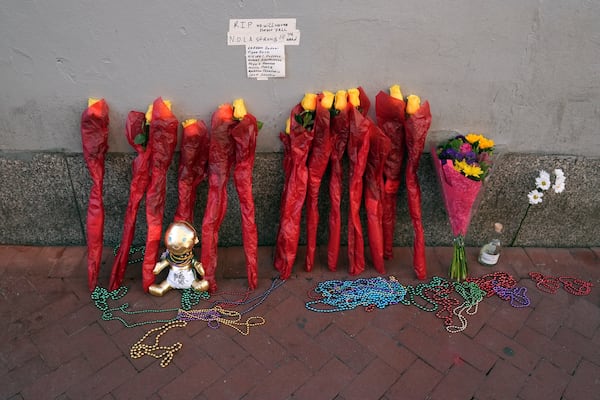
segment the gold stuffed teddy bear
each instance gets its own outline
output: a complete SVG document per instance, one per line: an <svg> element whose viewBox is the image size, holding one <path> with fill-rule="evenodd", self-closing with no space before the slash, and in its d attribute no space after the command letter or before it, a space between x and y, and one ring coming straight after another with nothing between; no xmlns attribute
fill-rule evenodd
<svg viewBox="0 0 600 400"><path fill-rule="evenodd" d="M178 221L172 223L166 231L164 239L166 250L160 261L156 263L153 271L154 275L157 275L166 268L170 267L167 278L159 284L152 284L149 288L149 293L155 296L162 296L173 288L178 289L183 289L192 288L197 291L202 292L207 291L209 287L209 282L203 278L205 273L201 263L194 258L193 247L199 242L196 231L191 224L184 221Z"/></svg>

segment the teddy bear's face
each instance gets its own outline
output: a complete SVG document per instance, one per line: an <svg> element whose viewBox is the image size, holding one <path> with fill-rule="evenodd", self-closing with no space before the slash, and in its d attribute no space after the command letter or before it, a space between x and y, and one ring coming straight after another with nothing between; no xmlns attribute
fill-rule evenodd
<svg viewBox="0 0 600 400"><path fill-rule="evenodd" d="M195 229L190 224L183 222L175 222L170 225L165 234L165 244L170 253L178 255L182 255L190 252L198 241L197 235Z"/></svg>

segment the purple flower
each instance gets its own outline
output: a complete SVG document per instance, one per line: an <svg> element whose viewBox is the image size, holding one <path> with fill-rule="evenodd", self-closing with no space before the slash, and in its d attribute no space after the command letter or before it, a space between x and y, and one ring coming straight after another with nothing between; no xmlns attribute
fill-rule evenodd
<svg viewBox="0 0 600 400"><path fill-rule="evenodd" d="M476 164L478 161L476 152L470 151L466 153L465 152L464 157L465 159L468 164Z"/></svg>

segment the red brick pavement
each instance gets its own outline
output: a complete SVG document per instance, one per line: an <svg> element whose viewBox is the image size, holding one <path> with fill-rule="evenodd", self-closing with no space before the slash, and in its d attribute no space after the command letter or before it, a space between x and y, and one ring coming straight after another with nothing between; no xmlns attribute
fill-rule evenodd
<svg viewBox="0 0 600 400"><path fill-rule="evenodd" d="M213 330L203 321L190 321L185 328L173 328L161 337L160 344L167 347L178 341L183 345L164 369L154 357L130 358L130 349L149 329L162 326L154 323L127 329L118 321L104 321L90 298L86 282L85 247L55 247L51 248L0 246L0 316L3 322L0 332L0 399L293 399L523 399L600 399L600 248L559 249L507 248L494 269L477 265L475 249L468 249L471 277L499 271L511 273L526 289L532 305L518 309L495 296L481 301L477 314L468 317L466 331L448 334L441 319L414 306L394 305L368 312L361 308L340 312L318 313L305 309L311 291L319 282L330 279L352 279L342 265L335 274L324 267L325 251L319 250L321 260L310 274L302 270L302 248L292 277L243 317L264 316L265 325L251 327L247 336L225 325ZM130 291L114 305L128 302L130 311L173 309L162 313L122 315L130 324L173 318L182 298L177 290L157 299L142 292L139 263L128 267L125 284ZM241 300L246 291L245 271L241 248L219 249L219 293L195 307L210 308L217 299ZM554 294L540 291L527 274L533 271L552 276L567 275L590 281L595 285L589 296L576 297L561 288ZM405 285L416 285L410 265L410 249L398 248L392 261L387 262L387 272ZM271 266L272 248L260 248L260 285L250 298L266 292L276 274ZM429 276L445 276L451 248L427 248ZM100 284L105 285L113 257L111 250L106 248ZM231 308L245 312L251 303ZM377 276L370 268L361 277ZM152 344L154 335L144 342Z"/></svg>

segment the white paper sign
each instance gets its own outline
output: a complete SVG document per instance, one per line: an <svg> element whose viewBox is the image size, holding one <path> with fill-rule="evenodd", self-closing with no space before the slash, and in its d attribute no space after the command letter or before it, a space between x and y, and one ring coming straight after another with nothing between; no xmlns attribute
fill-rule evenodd
<svg viewBox="0 0 600 400"><path fill-rule="evenodd" d="M271 78L285 77L285 45L299 45L300 31L296 29L296 18L283 18L281 19L229 19L229 30L227 34L227 42L229 46L242 45L246 46L246 55L247 77L252 79L265 80Z"/></svg>
<svg viewBox="0 0 600 400"><path fill-rule="evenodd" d="M271 45L246 45L246 54L247 76L250 78L262 80L272 78L285 77L285 48L283 44L275 44Z"/></svg>
<svg viewBox="0 0 600 400"><path fill-rule="evenodd" d="M228 45L274 44L279 43L289 45L299 45L300 33L296 28L296 19L230 19L227 37Z"/></svg>

